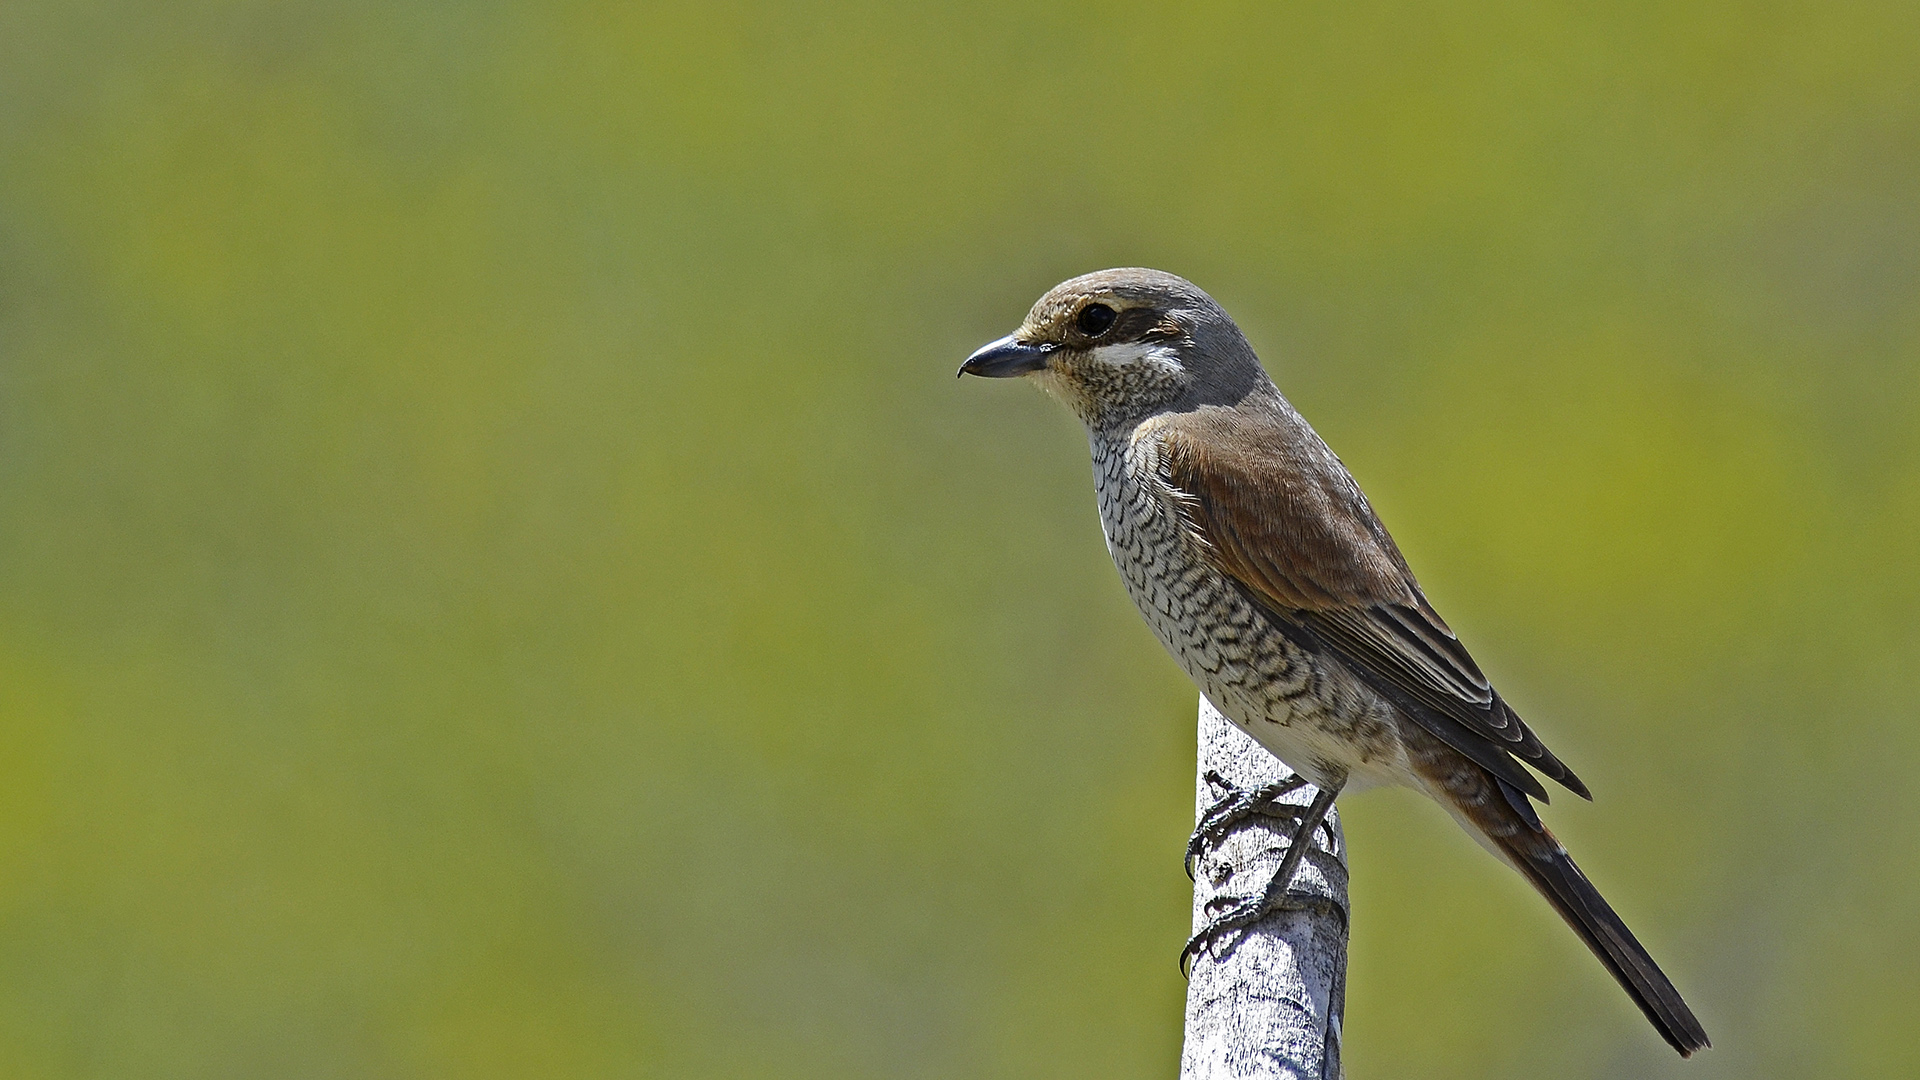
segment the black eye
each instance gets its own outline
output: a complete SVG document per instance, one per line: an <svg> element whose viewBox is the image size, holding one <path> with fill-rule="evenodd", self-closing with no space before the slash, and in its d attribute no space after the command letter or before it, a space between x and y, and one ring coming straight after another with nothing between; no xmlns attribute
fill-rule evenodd
<svg viewBox="0 0 1920 1080"><path fill-rule="evenodd" d="M1076 325L1080 331L1090 337L1098 337L1112 327L1117 317L1116 312L1110 307L1104 304L1095 303L1088 305L1080 310L1076 318Z"/></svg>

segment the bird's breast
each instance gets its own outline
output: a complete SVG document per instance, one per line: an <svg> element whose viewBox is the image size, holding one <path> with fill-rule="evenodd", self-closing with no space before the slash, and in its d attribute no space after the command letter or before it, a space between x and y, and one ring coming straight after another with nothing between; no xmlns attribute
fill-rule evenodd
<svg viewBox="0 0 1920 1080"><path fill-rule="evenodd" d="M1336 661L1307 652L1286 636L1222 573L1202 557L1161 477L1156 448L1149 439L1105 439L1096 434L1091 441L1096 495L1108 549L1130 595L1151 629L1194 683L1219 709L1298 773L1317 783L1346 777L1349 789L1384 783L1411 783L1392 708Z"/></svg>

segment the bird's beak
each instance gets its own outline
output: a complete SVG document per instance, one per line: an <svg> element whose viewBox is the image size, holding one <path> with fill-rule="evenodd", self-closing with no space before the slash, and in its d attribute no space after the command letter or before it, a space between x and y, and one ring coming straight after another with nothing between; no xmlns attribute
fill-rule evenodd
<svg viewBox="0 0 1920 1080"><path fill-rule="evenodd" d="M980 377L999 378L1019 376L1043 369L1047 366L1047 358L1056 346L1049 344L1032 344L1019 341L1015 335L1009 335L984 346L968 357L959 370L958 375L972 374Z"/></svg>

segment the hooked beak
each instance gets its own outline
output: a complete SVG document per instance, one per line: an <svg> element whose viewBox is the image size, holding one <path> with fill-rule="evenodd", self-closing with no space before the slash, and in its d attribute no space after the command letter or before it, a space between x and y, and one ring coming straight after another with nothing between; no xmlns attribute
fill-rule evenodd
<svg viewBox="0 0 1920 1080"><path fill-rule="evenodd" d="M1018 341L1014 335L1009 335L984 346L969 356L958 371L958 375L972 374L980 377L1001 378L1024 375L1046 368L1048 355L1057 347L1051 344L1031 344Z"/></svg>

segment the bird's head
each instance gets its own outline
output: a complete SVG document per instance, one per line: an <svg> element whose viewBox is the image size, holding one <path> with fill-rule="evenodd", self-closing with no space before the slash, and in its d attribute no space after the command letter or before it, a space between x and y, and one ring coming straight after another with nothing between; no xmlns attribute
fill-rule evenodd
<svg viewBox="0 0 1920 1080"><path fill-rule="evenodd" d="M990 377L1029 376L1072 408L1091 428L1130 425L1160 412L1211 404L1232 404L1268 380L1234 321L1206 293L1180 277L1147 268L1102 270L1066 281L1042 296L1016 331L977 350L961 367L959 373Z"/></svg>

